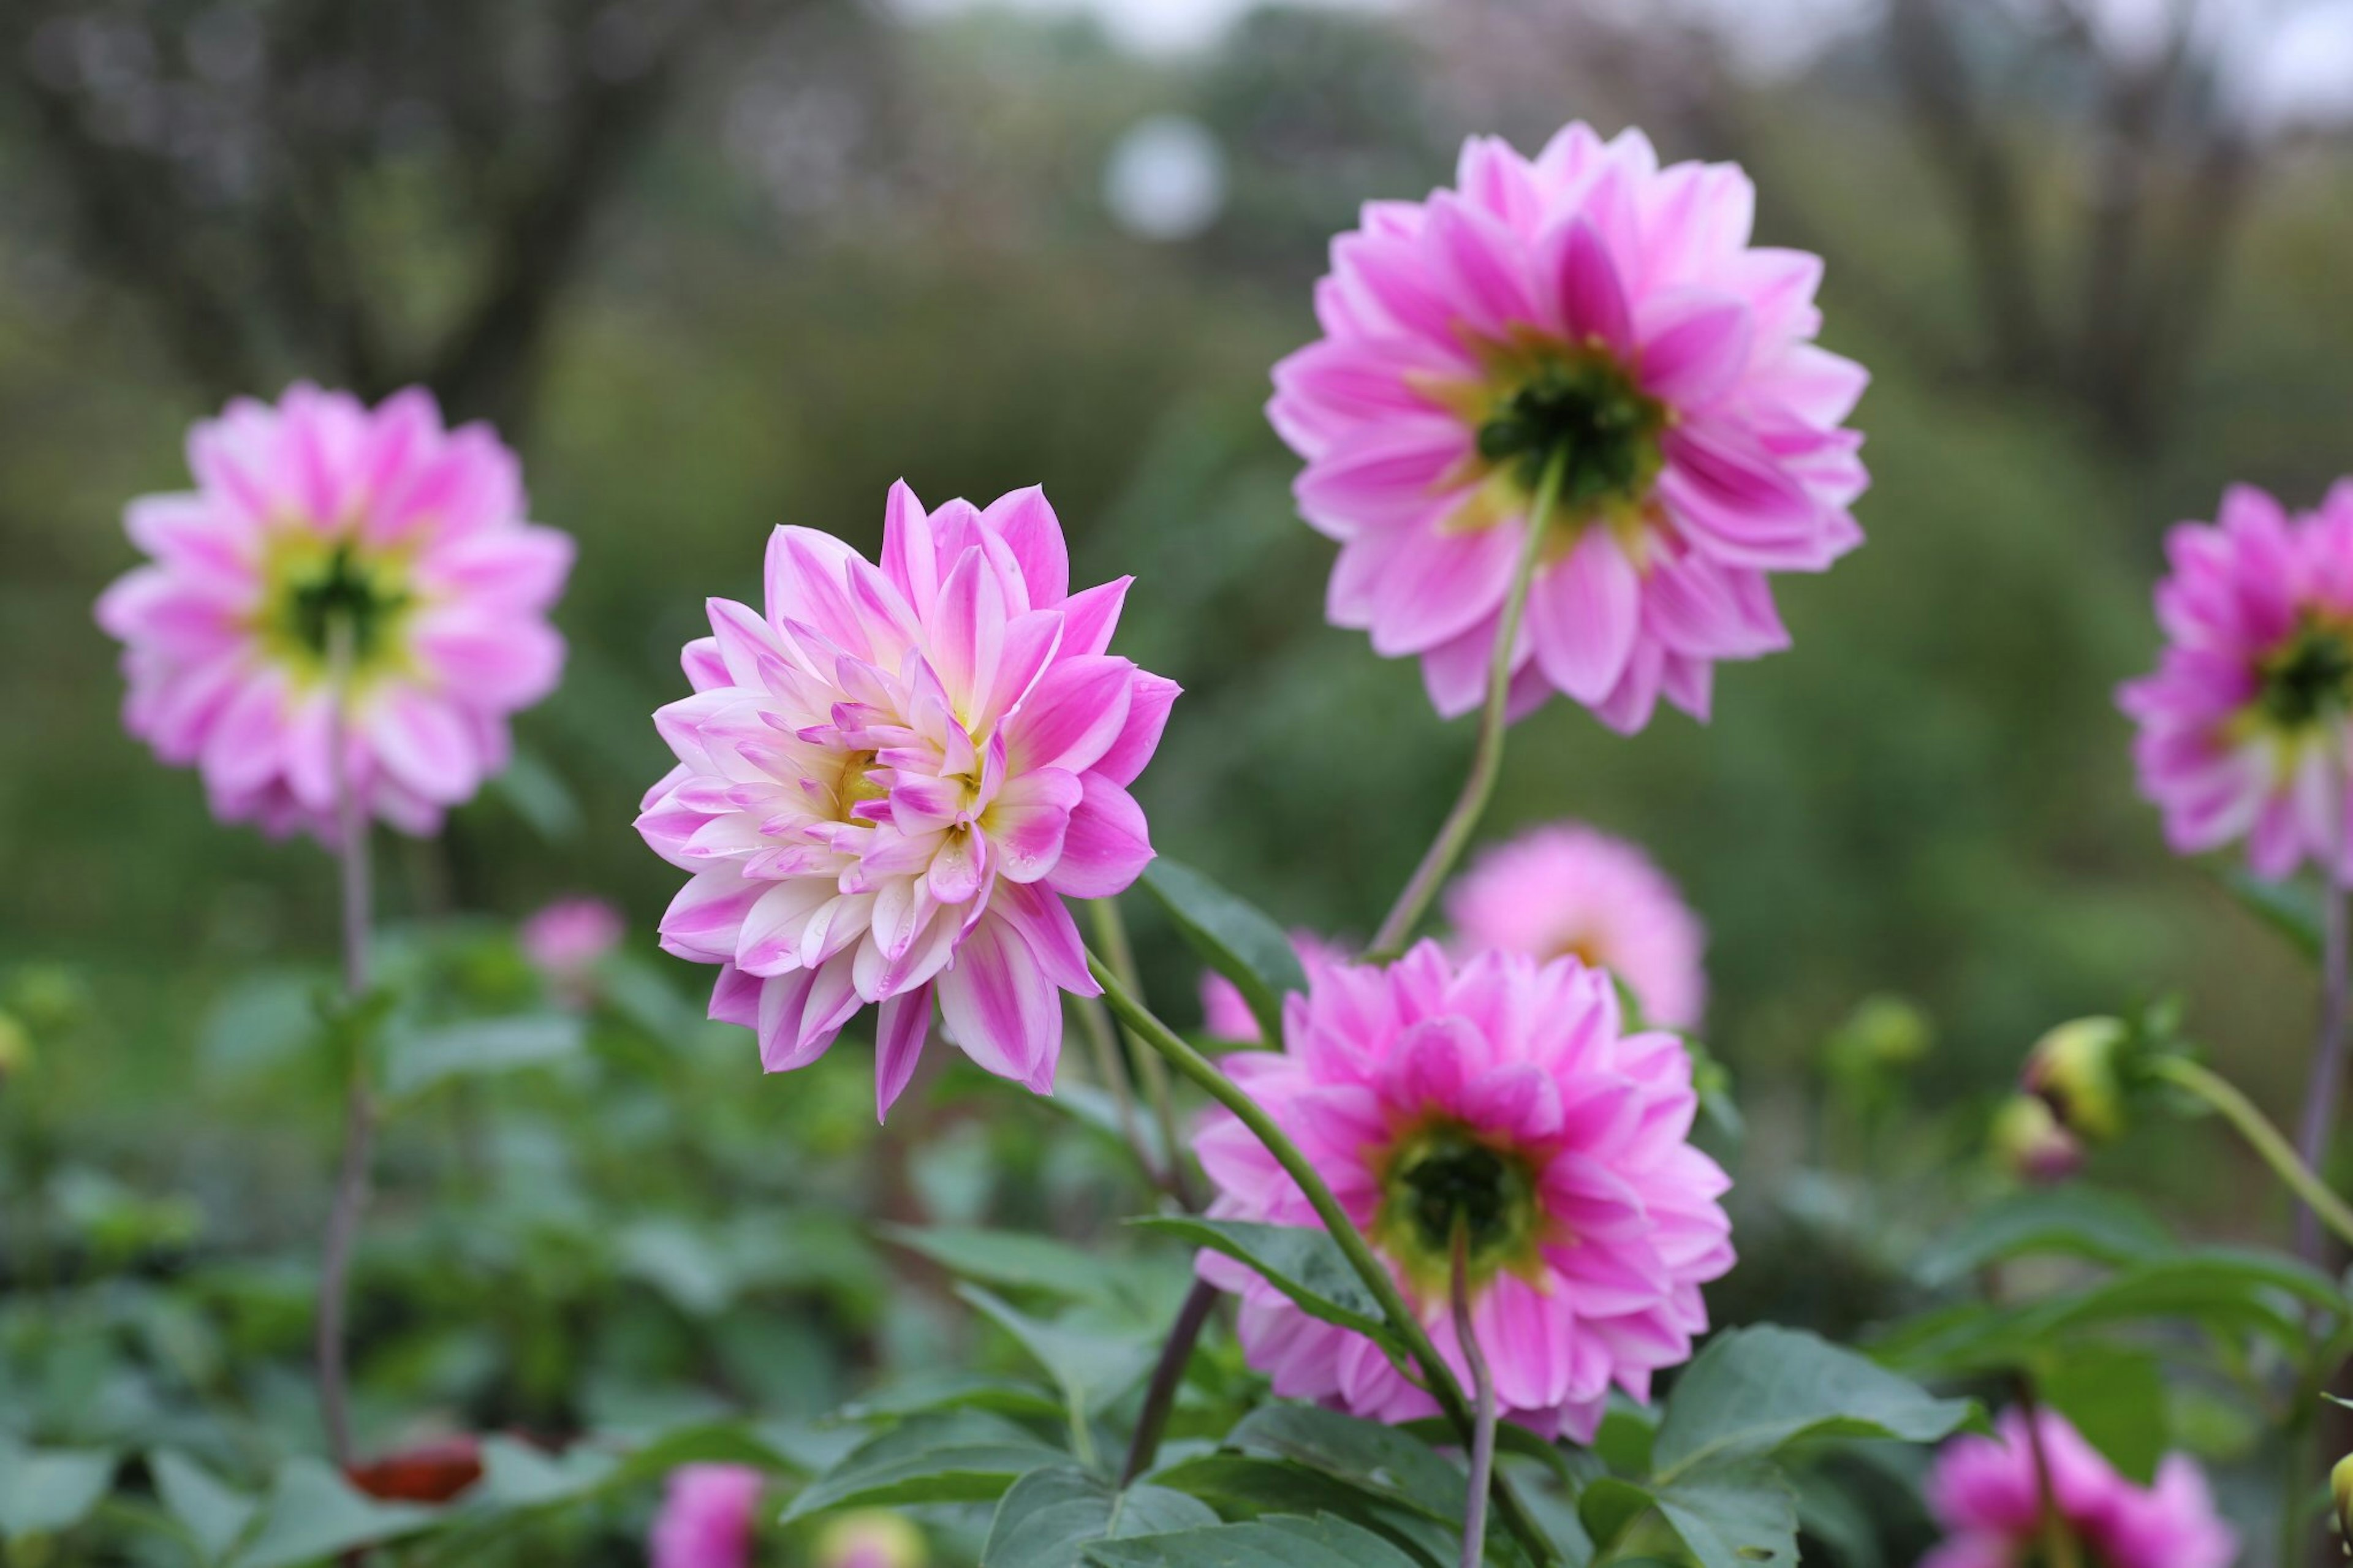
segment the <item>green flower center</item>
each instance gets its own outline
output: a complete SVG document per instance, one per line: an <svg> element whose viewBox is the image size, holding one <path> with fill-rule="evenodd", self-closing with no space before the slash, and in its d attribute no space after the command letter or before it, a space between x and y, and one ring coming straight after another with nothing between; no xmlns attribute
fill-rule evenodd
<svg viewBox="0 0 2353 1568"><path fill-rule="evenodd" d="M1637 503L1645 498L1663 462L1659 438L1667 420L1664 406L1641 394L1614 358L1597 350L1528 354L1523 380L1496 404L1477 429L1477 449L1486 461L1512 472L1520 484L1533 492L1556 457L1564 463L1560 504L1570 515L1581 515L1597 502Z"/></svg>
<svg viewBox="0 0 2353 1568"><path fill-rule="evenodd" d="M1409 1132L1391 1147L1377 1171L1383 1198L1373 1226L1374 1239L1402 1266L1418 1289L1441 1299L1451 1288L1454 1239L1459 1229L1466 1243L1470 1279L1482 1284L1500 1269L1533 1271L1541 1266L1537 1248L1544 1228L1535 1193L1535 1173L1518 1152L1491 1144L1459 1124L1434 1121Z"/></svg>
<svg viewBox="0 0 2353 1568"><path fill-rule="evenodd" d="M353 677L363 678L398 666L404 655L398 631L415 600L406 584L406 562L394 554L366 554L349 538L324 538L305 528L286 531L272 542L264 567L265 589L259 629L278 658L307 676L323 678L328 672L339 627L349 635Z"/></svg>
<svg viewBox="0 0 2353 1568"><path fill-rule="evenodd" d="M2266 718L2282 728L2298 730L2353 708L2353 643L2348 643L2346 628L2306 618L2288 641L2263 662L2259 706Z"/></svg>

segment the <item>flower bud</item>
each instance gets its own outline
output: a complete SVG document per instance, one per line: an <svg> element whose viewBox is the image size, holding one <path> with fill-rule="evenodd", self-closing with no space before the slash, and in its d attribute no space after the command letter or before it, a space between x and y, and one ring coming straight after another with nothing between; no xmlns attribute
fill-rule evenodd
<svg viewBox="0 0 2353 1568"><path fill-rule="evenodd" d="M2022 1088L2046 1104L2061 1129L2089 1143L2105 1142L2121 1134L2126 1123L2122 1052L2131 1037L2131 1029L2119 1018L2098 1016L2073 1020L2052 1028L2034 1046L2022 1074Z"/></svg>
<svg viewBox="0 0 2353 1568"><path fill-rule="evenodd" d="M854 1510L837 1519L818 1540L815 1561L821 1568L924 1568L930 1558L922 1532L902 1516L885 1509Z"/></svg>
<svg viewBox="0 0 2353 1568"><path fill-rule="evenodd" d="M2031 1094L2019 1094L2007 1100L1995 1114L1989 1140L2000 1165L2024 1182L2048 1185L2076 1174L2084 1161L2084 1145L2061 1123L2045 1100Z"/></svg>
<svg viewBox="0 0 2353 1568"><path fill-rule="evenodd" d="M2348 1455L2337 1462L2331 1471L2330 1487L2335 1510L2335 1521L2344 1542L2347 1554L2353 1557L2353 1455Z"/></svg>

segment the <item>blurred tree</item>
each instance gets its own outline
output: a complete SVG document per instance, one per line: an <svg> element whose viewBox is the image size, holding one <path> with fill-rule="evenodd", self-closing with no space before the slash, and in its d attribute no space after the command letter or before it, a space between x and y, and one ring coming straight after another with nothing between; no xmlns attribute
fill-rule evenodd
<svg viewBox="0 0 2353 1568"><path fill-rule="evenodd" d="M289 371L341 383L372 398L411 382L430 385L454 415L517 423L554 302L588 252L593 219L650 132L694 47L740 16L727 0L16 0L0 10L0 54L30 145L90 263L142 299L171 355L209 395L270 388ZM763 18L814 1L759 7Z"/></svg>

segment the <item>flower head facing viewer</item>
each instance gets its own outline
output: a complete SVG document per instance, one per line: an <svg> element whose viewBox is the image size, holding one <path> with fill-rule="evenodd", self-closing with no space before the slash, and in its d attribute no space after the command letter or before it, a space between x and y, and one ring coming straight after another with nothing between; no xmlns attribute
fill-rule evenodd
<svg viewBox="0 0 2353 1568"><path fill-rule="evenodd" d="M1944 1448L1928 1485L1928 1501L1948 1536L1922 1561L1921 1568L2010 1568L2036 1561L2049 1522L2044 1516L2044 1477L2059 1521L2099 1568L2225 1568L2236 1559L2236 1537L2215 1512L2203 1475L2187 1455L2169 1455L2160 1463L2152 1486L2144 1489L2121 1475L2057 1413L2043 1409L2031 1418L2014 1407L2001 1415L1993 1436L1963 1436Z"/></svg>
<svg viewBox="0 0 2353 1568"><path fill-rule="evenodd" d="M142 497L127 508L126 530L150 559L111 585L96 606L100 626L124 644L125 726L166 762L200 769L215 816L280 835L300 830L334 837L338 771L364 810L403 831L424 835L506 763L509 717L552 691L563 667L565 645L546 619L573 563L569 536L526 521L518 461L485 425L447 430L429 394L410 388L370 410L350 395L298 384L275 406L242 397L189 432L195 491Z"/></svg>
<svg viewBox="0 0 2353 1568"><path fill-rule="evenodd" d="M955 500L928 513L902 483L891 490L879 567L831 536L801 528L776 529L767 549L765 614L723 599L709 603L712 636L687 645L683 663L695 692L655 715L679 764L648 794L637 826L653 849L692 876L660 921L666 950L722 967L710 1012L756 1030L765 1068L786 1071L817 1059L860 1007L877 1003L877 1109L884 1112L906 1085L927 1036L934 997L955 1043L985 1069L1049 1090L1061 1045L1061 991L1097 994L1065 897L1103 898L1127 888L1152 856L1145 818L1126 788L1155 752L1177 687L1107 652L1128 580L1071 593L1064 540L1054 512L1037 489L1010 493L983 510Z"/></svg>
<svg viewBox="0 0 2353 1568"><path fill-rule="evenodd" d="M2139 727L2135 750L2142 792L2161 809L2168 842L2179 854L2202 853L2244 838L2253 870L2268 880L2286 878L2308 858L2341 882L2353 881L2353 836L2348 833L2348 801L2353 801L2353 479L2335 486L2316 512L2295 518L2265 492L2241 485L2225 492L2216 523L2181 523L2166 540L2171 573L2156 589L2156 609L2167 640L2156 671L2120 689L2119 703Z"/></svg>
<svg viewBox="0 0 2353 1568"><path fill-rule="evenodd" d="M1672 881L1635 845L1577 822L1542 825L1482 852L1444 898L1460 949L1470 953L1490 948L1526 952L1541 960L1567 955L1612 973L1631 991L1646 1021L1680 1031L1697 1027L1704 1009L1705 981L1701 957L1705 933Z"/></svg>
<svg viewBox="0 0 2353 1568"><path fill-rule="evenodd" d="M1822 570L1862 540L1848 508L1867 486L1858 435L1841 426L1868 379L1862 368L1817 346L1819 258L1749 245L1755 191L1736 165L1660 165L1649 141L1632 130L1608 142L1576 122L1531 160L1493 138L1465 143L1455 184L1421 202L1368 203L1359 228L1339 237L1314 300L1324 337L1278 364L1269 416L1306 465L1294 488L1303 517L1341 543L1327 601L1335 623L1367 630L1383 657L1419 657L1432 701L1450 717L1480 705L1505 601L1546 473L1557 471L1557 500L1543 526L1526 616L1510 657L1514 715L1561 691L1622 731L1642 728L1660 696L1704 719L1716 661L1755 658L1788 644L1768 585L1773 572Z"/></svg>
<svg viewBox="0 0 2353 1568"><path fill-rule="evenodd" d="M1652 1372L1685 1361L1707 1318L1699 1287L1732 1265L1724 1172L1687 1141L1696 1109L1686 1047L1668 1033L1624 1034L1610 977L1577 961L1489 952L1457 964L1427 941L1389 967L1333 964L1314 973L1309 994L1286 998L1284 1049L1229 1057L1225 1068L1282 1125L1380 1253L1460 1377L1465 1369L1450 1318L1456 1247L1461 1247L1473 1330L1506 1417L1541 1432L1589 1440L1613 1387L1647 1400ZM1201 1256L1202 1276L1241 1295L1240 1331L1248 1357L1283 1396L1318 1399L1377 1420L1404 1421L1434 1413L1436 1405L1363 1336L1308 1316L1253 1272L1222 1255ZM1218 1192L1213 1215L1295 1226L1318 1223L1303 1194L1238 1119L1219 1109L1206 1121L1196 1147Z"/></svg>

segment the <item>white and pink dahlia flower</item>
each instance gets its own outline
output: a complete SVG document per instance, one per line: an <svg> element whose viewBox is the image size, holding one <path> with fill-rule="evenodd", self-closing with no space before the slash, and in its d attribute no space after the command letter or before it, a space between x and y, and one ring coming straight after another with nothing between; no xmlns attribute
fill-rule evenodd
<svg viewBox="0 0 2353 1568"><path fill-rule="evenodd" d="M1818 257L1749 244L1755 191L1736 165L1685 163L1661 169L1650 142L1630 129L1608 143L1575 122L1530 161L1492 137L1465 142L1455 184L1419 203L1368 203L1359 228L1337 237L1314 301L1324 337L1277 364L1269 417L1306 464L1293 489L1303 518L1342 545L1327 595L1330 619L1367 632L1383 657L1419 656L1431 700L1449 717L1477 708L1540 478L1556 461L1564 476L1511 660L1514 717L1560 690L1625 732L1643 727L1660 696L1705 719L1716 661L1755 658L1788 645L1767 584L1772 572L1823 570L1862 538L1848 508L1868 485L1857 434L1841 426L1868 380L1862 368L1816 345Z"/></svg>
<svg viewBox="0 0 2353 1568"><path fill-rule="evenodd" d="M2177 853L2201 853L2244 837L2253 870L2267 879L2284 879L2308 858L2339 882L2353 881L2353 480L2344 480L2313 514L2294 518L2271 495L2243 485L2226 491L2216 524L2181 523L2166 540L2171 573L2156 589L2157 615L2168 641L2154 673L2120 688L2119 705L2139 725L2135 749L2142 791L2162 812L2168 840Z"/></svg>
<svg viewBox="0 0 2353 1568"><path fill-rule="evenodd" d="M545 618L567 578L575 552L566 533L527 522L518 460L484 424L447 430L429 394L410 388L370 409L350 395L298 384L274 406L242 397L190 431L186 451L196 490L140 498L126 508L126 530L150 560L116 581L97 602L99 625L124 644L125 726L169 763L199 767L217 818L255 822L269 833L336 834L338 701L332 646L349 638L341 773L369 813L409 834L427 834L507 762L510 715L546 696L561 675L565 646Z"/></svg>
<svg viewBox="0 0 2353 1568"><path fill-rule="evenodd" d="M2235 1534L2215 1511L2204 1477L2194 1461L2179 1453L2163 1458L2151 1487L2143 1488L2119 1474L2063 1417L2049 1410L2036 1412L2031 1427L2024 1412L2005 1411L1992 1436L1967 1436L1951 1442L1940 1455L1926 1490L1931 1507L1949 1534L1921 1562L1921 1568L2003 1568L2035 1561L2044 1528L2042 1473L2047 1470L2051 1500L2067 1529L2101 1568L2227 1568L2238 1555Z"/></svg>
<svg viewBox="0 0 2353 1568"><path fill-rule="evenodd" d="M1613 1387L1646 1401L1653 1372L1684 1362L1708 1321L1700 1288L1732 1265L1728 1219L1718 1201L1729 1178L1687 1140L1697 1110L1687 1051L1672 1034L1624 1034L1610 978L1575 961L1488 952L1457 965L1428 941L1390 967L1335 964L1316 971L1308 994L1286 998L1284 1049L1228 1057L1224 1068L1281 1124L1380 1254L1459 1376L1466 1374L1450 1310L1454 1234L1464 1237L1472 1325L1504 1416L1542 1433L1589 1440ZM1365 1337L1309 1316L1250 1268L1220 1254L1201 1255L1202 1278L1240 1295L1240 1333L1250 1364L1271 1375L1275 1391L1393 1423L1432 1414L1437 1406ZM1219 1109L1206 1120L1196 1148L1219 1194L1209 1212L1216 1216L1310 1227L1319 1222L1302 1192L1240 1120Z"/></svg>
<svg viewBox="0 0 2353 1568"><path fill-rule="evenodd" d="M1646 1022L1683 1031L1698 1026L1704 1004L1704 930L1672 881L1637 845L1578 823L1562 822L1537 826L1482 852L1449 890L1443 903L1461 952L1492 949L1525 952L1541 960L1567 955L1610 972L1632 992Z"/></svg>
<svg viewBox="0 0 2353 1568"><path fill-rule="evenodd" d="M688 644L682 660L695 692L655 715L679 764L647 795L638 828L658 854L693 875L660 921L665 950L721 967L710 1016L755 1029L765 1068L786 1071L817 1059L861 1005L877 1003L877 1109L884 1113L906 1085L926 1038L934 995L952 1041L986 1070L1050 1091L1062 1039L1061 992L1098 994L1063 897L1103 898L1127 889L1153 855L1145 816L1127 789L1155 750L1177 686L1107 652L1129 579L1071 594L1062 530L1040 490L1018 490L980 510L956 500L928 514L903 482L890 492L879 568L836 538L803 528L777 528L767 548L765 615L724 599L709 603L713 636Z"/></svg>

